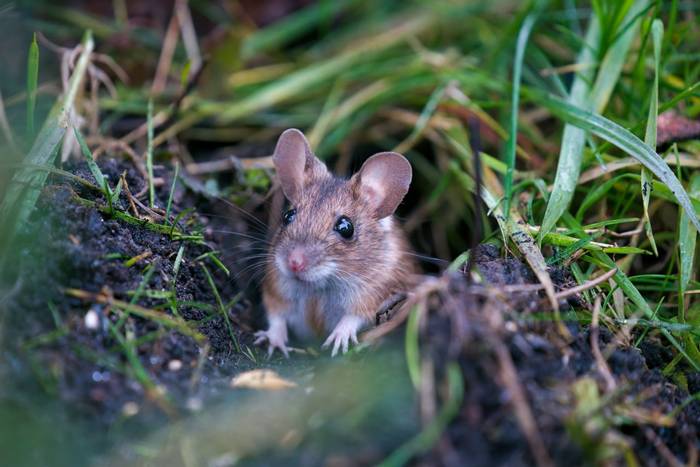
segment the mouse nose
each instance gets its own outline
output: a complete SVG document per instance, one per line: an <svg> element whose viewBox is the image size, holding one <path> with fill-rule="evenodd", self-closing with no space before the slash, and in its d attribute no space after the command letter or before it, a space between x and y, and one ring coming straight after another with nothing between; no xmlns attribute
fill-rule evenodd
<svg viewBox="0 0 700 467"><path fill-rule="evenodd" d="M297 273L304 271L307 265L307 261L302 249L297 247L292 249L289 253L287 260L289 268L292 272Z"/></svg>

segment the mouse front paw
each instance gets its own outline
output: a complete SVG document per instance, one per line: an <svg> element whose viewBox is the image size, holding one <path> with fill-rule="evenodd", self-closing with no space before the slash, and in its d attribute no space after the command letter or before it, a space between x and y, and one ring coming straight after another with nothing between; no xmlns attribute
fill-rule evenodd
<svg viewBox="0 0 700 467"><path fill-rule="evenodd" d="M260 345L267 341L269 345L268 348L268 357L272 356L275 349L279 349L283 353L285 357L289 358L289 350L286 344L288 339L287 328L285 320L279 317L271 317L269 320L269 328L264 331L259 331L254 334L256 338L253 345Z"/></svg>
<svg viewBox="0 0 700 467"><path fill-rule="evenodd" d="M355 344L358 344L357 332L361 329L365 322L364 318L354 315L346 314L339 322L321 347L326 348L333 344L331 356L333 357L337 355L339 349L341 349L344 354L348 351L350 340Z"/></svg>

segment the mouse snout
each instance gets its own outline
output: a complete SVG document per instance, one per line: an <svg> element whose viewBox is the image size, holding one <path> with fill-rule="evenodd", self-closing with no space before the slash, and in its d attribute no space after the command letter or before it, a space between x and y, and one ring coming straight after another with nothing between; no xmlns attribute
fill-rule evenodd
<svg viewBox="0 0 700 467"><path fill-rule="evenodd" d="M290 251L287 257L287 263L290 270L295 273L299 273L304 271L307 268L308 262L306 255L302 247L293 247Z"/></svg>

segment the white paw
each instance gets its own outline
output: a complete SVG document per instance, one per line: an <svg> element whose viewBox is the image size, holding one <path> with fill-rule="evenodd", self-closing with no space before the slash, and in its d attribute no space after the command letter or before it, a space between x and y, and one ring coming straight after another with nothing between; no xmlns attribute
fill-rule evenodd
<svg viewBox="0 0 700 467"><path fill-rule="evenodd" d="M356 315L346 314L339 322L324 343L322 348L326 348L333 344L331 356L333 357L337 355L338 351L341 347L344 354L348 351L350 340L355 344L358 344L357 332L360 330L365 323L364 319Z"/></svg>
<svg viewBox="0 0 700 467"><path fill-rule="evenodd" d="M288 359L289 355L289 350L286 344L288 339L287 326L284 318L274 316L269 318L269 328L265 331L259 331L255 333L256 340L253 344L258 345L267 341L269 345L268 350L268 357L272 356L275 349L279 349Z"/></svg>

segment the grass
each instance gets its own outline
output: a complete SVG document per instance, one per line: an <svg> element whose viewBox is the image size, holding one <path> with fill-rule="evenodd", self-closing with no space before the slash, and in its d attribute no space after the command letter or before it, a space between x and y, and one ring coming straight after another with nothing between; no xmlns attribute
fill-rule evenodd
<svg viewBox="0 0 700 467"><path fill-rule="evenodd" d="M234 348L241 352L227 309L207 262L229 276L229 268L216 250L196 257L217 305L178 302L174 291L186 247L205 244L205 237L182 225L189 213L172 211L176 183L191 184L188 168L205 159L217 158L221 147L243 168L251 155L268 156L270 143L287 127L303 128L320 156L343 172L352 170L372 151L395 150L405 153L415 168L411 194L399 211L419 252L442 259L453 273L468 259L475 239L496 242L506 255L523 258L533 270L556 311L559 305L549 268L566 265L580 285L615 269L612 279L582 293L590 306L600 297L600 322L616 335L632 323L636 346L648 338L661 339L675 356L664 372L681 382L688 372L700 370L697 257L697 233L700 228L700 144L697 139L657 145L658 116L670 109L696 121L700 113L699 32L687 17L700 14L693 2L615 1L417 2L349 0L315 3L260 29L207 1L190 2L191 13L237 32L211 43L206 67L199 77L181 40L169 66L169 84L161 95L151 96L143 83L117 83L115 95L98 95L102 131L67 124L72 109L87 115L84 87L94 43L87 33L66 93L56 102L23 161L11 166L14 176L4 194L0 217L8 220L5 246L28 217L49 174L62 174L54 165L68 130L71 126L96 184L84 180L79 183L105 193L105 202L74 196L74 201L118 220L160 233L181 244L174 261L174 276L163 296L147 289L147 278L128 303L110 300L113 307L183 332L193 332L178 314L179 307L196 305L208 314L221 314ZM147 171L149 208L156 209L154 159L175 167L162 222L131 215L118 201L124 198L122 183L110 188L93 156L114 123L129 116L140 124L130 141ZM78 42L85 28L93 29L101 51L121 64L130 59L106 39L124 33L124 19L39 4L48 19L35 25L53 24L56 35ZM452 365L443 382L449 397L424 430L388 458L384 465L400 465L434 445L460 405L457 369ZM236 177L234 191L221 188L231 182L217 172L201 176L202 185L243 205L257 206L265 196L270 173L266 170ZM404 349L409 377L416 392L421 394L422 343L418 332L424 315L415 309L408 319ZM33 135L37 109L39 50L35 39L30 46L26 97L4 98L5 105L26 101L26 134ZM162 31L139 26L130 35L145 64L158 62ZM477 162L482 168L480 193L488 211L483 233L474 231ZM603 397L581 382L576 419L589 417L587 404L600 405ZM133 360L135 348L120 334L115 336L141 383L151 386ZM165 301L166 314L135 305L143 297ZM588 305L569 313L587 325L593 318ZM30 342L32 347L63 336L61 329ZM483 146L476 155L468 142L477 128ZM591 442L585 430L575 432L583 444ZM127 259L132 267L140 267L139 256ZM76 296L106 300L80 290Z"/></svg>

